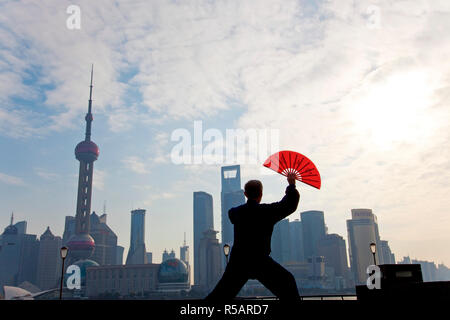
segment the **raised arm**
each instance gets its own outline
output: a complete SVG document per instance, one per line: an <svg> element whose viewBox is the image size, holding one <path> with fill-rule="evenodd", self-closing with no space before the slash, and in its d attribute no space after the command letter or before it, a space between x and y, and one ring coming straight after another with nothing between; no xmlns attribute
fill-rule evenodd
<svg viewBox="0 0 450 320"><path fill-rule="evenodd" d="M268 209L270 212L269 214L274 221L277 222L285 218L294 212L297 208L300 199L300 195L295 185L295 174L288 174L287 179L289 185L286 189L285 194L281 201L272 203L267 205Z"/></svg>

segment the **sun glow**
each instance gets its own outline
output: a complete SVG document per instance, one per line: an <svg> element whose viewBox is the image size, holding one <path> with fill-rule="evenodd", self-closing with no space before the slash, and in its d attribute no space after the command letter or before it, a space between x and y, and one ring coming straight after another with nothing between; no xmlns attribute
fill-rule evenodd
<svg viewBox="0 0 450 320"><path fill-rule="evenodd" d="M431 99L432 87L427 76L424 72L416 71L413 72L401 73L390 76L383 80L372 83L363 89L363 93L357 101L353 113L358 131L362 131L368 134L372 142L382 147L388 147L395 142L411 142L425 137L429 135L432 128L431 120L427 114L427 109L432 103Z"/></svg>

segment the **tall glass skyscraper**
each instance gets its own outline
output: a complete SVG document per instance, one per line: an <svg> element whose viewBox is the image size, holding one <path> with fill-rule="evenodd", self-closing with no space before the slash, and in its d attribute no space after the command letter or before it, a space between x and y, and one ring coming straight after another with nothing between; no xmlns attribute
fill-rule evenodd
<svg viewBox="0 0 450 320"><path fill-rule="evenodd" d="M226 166L221 168L221 184L222 188L221 195L221 203L222 213L221 217L222 231L222 244L227 244L232 245L234 236L233 227L229 219L228 215L228 211L232 208L240 205L245 203L245 199L244 192L241 188L240 165L234 165L232 166Z"/></svg>
<svg viewBox="0 0 450 320"><path fill-rule="evenodd" d="M317 256L318 252L317 248L318 242L324 238L326 233L326 229L324 219L324 212L322 211L310 210L312 211L307 211L301 212L301 219L303 230L303 245L304 249L305 259L307 259L313 256Z"/></svg>
<svg viewBox="0 0 450 320"><path fill-rule="evenodd" d="M305 261L303 243L303 231L302 222L297 219L296 220L289 223L289 227L290 243L291 250L290 252L291 256L290 261L301 262Z"/></svg>
<svg viewBox="0 0 450 320"><path fill-rule="evenodd" d="M288 219L284 219L275 224L273 234L271 241L271 257L279 263L285 263L291 261L291 249L290 228L290 224Z"/></svg>
<svg viewBox="0 0 450 320"><path fill-rule="evenodd" d="M145 217L146 209L137 209L131 211L131 227L130 246L129 251L127 257L126 264L146 264L147 260L145 242Z"/></svg>
<svg viewBox="0 0 450 320"><path fill-rule="evenodd" d="M373 214L371 209L351 209L352 219L347 220L347 225L349 245L349 255L351 268L356 284L362 284L366 282L368 276L366 273L367 266L374 264L373 256L370 250L370 245L373 241L377 246L376 257L378 265L384 262L380 260L381 254L381 244L378 227L377 219L376 215Z"/></svg>
<svg viewBox="0 0 450 320"><path fill-rule="evenodd" d="M200 275L199 258L199 251L200 241L205 231L214 229L213 222L213 200L212 195L202 191L193 193L193 216L194 238L194 283L199 284Z"/></svg>

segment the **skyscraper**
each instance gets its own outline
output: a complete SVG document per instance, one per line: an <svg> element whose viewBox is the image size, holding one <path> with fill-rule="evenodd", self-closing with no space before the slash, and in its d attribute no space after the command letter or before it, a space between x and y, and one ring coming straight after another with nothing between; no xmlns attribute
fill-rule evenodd
<svg viewBox="0 0 450 320"><path fill-rule="evenodd" d="M244 192L241 188L240 165L235 165L231 166L225 166L221 168L221 184L222 186L221 197L222 217L221 215L222 233L222 243L224 244L228 243L232 246L234 234L233 231L233 227L229 219L228 215L228 211L232 208L240 205L245 203L245 199Z"/></svg>
<svg viewBox="0 0 450 320"><path fill-rule="evenodd" d="M184 261L188 266L189 264L189 247L186 243L186 233L184 233L184 239L183 246L180 247L180 260Z"/></svg>
<svg viewBox="0 0 450 320"><path fill-rule="evenodd" d="M126 264L146 264L147 260L145 242L145 216L146 210L142 209L131 210L131 228L130 245L129 250L126 261Z"/></svg>
<svg viewBox="0 0 450 320"><path fill-rule="evenodd" d="M152 252L147 252L146 254L147 260L147 264L152 264L153 258L152 260L153 256Z"/></svg>
<svg viewBox="0 0 450 320"><path fill-rule="evenodd" d="M349 247L349 253L351 268L354 278L356 284L362 284L366 282L367 278L366 270L368 266L374 264L373 257L370 248L371 242L376 243L378 249L376 255L377 263L382 264L383 263L380 258L380 238L378 228L377 217L373 214L371 209L351 209L352 219L347 220L347 224Z"/></svg>
<svg viewBox="0 0 450 320"><path fill-rule="evenodd" d="M382 240L380 241L381 249L380 247L381 253L379 254L381 254L383 262L383 264L395 264L395 255L392 253L387 240Z"/></svg>
<svg viewBox="0 0 450 320"><path fill-rule="evenodd" d="M324 211L319 211L314 210L308 211L301 212L301 219L303 230L303 242L305 257L307 259L313 256L318 256L317 247L318 241L324 238L326 233L326 229L324 219Z"/></svg>
<svg viewBox="0 0 450 320"><path fill-rule="evenodd" d="M75 217L73 216L66 216L65 219L65 225L63 235L62 244L65 246L67 246L67 244L73 235L75 235L76 223Z"/></svg>
<svg viewBox="0 0 450 320"><path fill-rule="evenodd" d="M205 231L200 241L199 252L199 263L198 267L199 271L199 277L198 284L203 291L209 292L217 283L221 275L222 271L222 264L221 259L222 253L222 249L216 236L218 232L210 229Z"/></svg>
<svg viewBox="0 0 450 320"><path fill-rule="evenodd" d="M62 241L61 237L55 236L51 232L48 226L46 230L40 237L40 243L38 263L37 272L37 286L42 290L46 290L56 288L58 287L58 279L60 279L61 273L61 264L60 249L62 246Z"/></svg>
<svg viewBox="0 0 450 320"><path fill-rule="evenodd" d="M90 234L93 238L95 242L95 250L92 256L92 260L96 261L100 265L114 265L116 262L116 256L117 236L113 231L107 224L107 217L106 213L105 213L99 217L94 211L90 218Z"/></svg>
<svg viewBox="0 0 450 320"><path fill-rule="evenodd" d="M39 247L39 242L36 235L26 234L26 222L22 221L14 224L12 214L10 225L5 228L0 241L0 288L4 285L16 286L25 281L36 284L37 265L38 261Z"/></svg>
<svg viewBox="0 0 450 320"><path fill-rule="evenodd" d="M122 265L123 263L123 261L124 247L118 245L117 247L116 245L116 260L115 265Z"/></svg>
<svg viewBox="0 0 450 320"><path fill-rule="evenodd" d="M333 267L335 276L342 277L346 279L348 275L348 266L346 248L345 240L340 235L336 234L328 234L321 240L319 240L318 247L318 254L325 257L325 262L326 266Z"/></svg>
<svg viewBox="0 0 450 320"><path fill-rule="evenodd" d="M284 219L275 224L273 234L271 241L271 257L279 263L284 263L289 262L291 257L290 249L290 243L291 243L289 226L290 226L288 219Z"/></svg>
<svg viewBox="0 0 450 320"><path fill-rule="evenodd" d="M79 259L84 260L90 257L94 251L95 245L94 239L90 235L90 213L91 207L92 187L94 163L98 158L99 154L99 148L91 139L91 125L93 120L92 111L92 94L93 68L92 66L91 74L90 93L88 107L88 111L85 117L86 125L85 140L76 145L75 152L76 159L80 162L79 171L77 206L75 218L75 233L68 242L69 252L69 258L71 262Z"/></svg>
<svg viewBox="0 0 450 320"><path fill-rule="evenodd" d="M194 283L198 285L199 277L199 251L200 239L202 238L205 231L210 229L214 229L213 220L213 199L211 195L205 192L200 191L193 193L193 217L194 239Z"/></svg>
<svg viewBox="0 0 450 320"><path fill-rule="evenodd" d="M303 245L303 233L302 222L297 219L296 220L289 223L289 228L291 255L290 261L298 262L302 262L305 261Z"/></svg>

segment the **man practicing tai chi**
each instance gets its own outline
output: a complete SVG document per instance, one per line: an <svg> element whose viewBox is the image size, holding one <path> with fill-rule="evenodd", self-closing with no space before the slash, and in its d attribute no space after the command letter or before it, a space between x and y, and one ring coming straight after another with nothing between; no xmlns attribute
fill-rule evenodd
<svg viewBox="0 0 450 320"><path fill-rule="evenodd" d="M288 216L296 210L300 196L295 185L295 174L288 174L287 179L289 185L286 189L285 195L281 201L269 204L261 204L263 187L261 182L257 180L250 180L245 185L245 195L248 199L246 203L242 205L229 210L229 218L234 227L234 241L230 256L230 260L222 277L212 292L207 296L205 300L225 300L234 298L249 279L256 279L260 282L281 300L294 300L299 299L299 295L295 280L291 273L284 268L270 257L271 247L271 240L274 224Z"/></svg>

